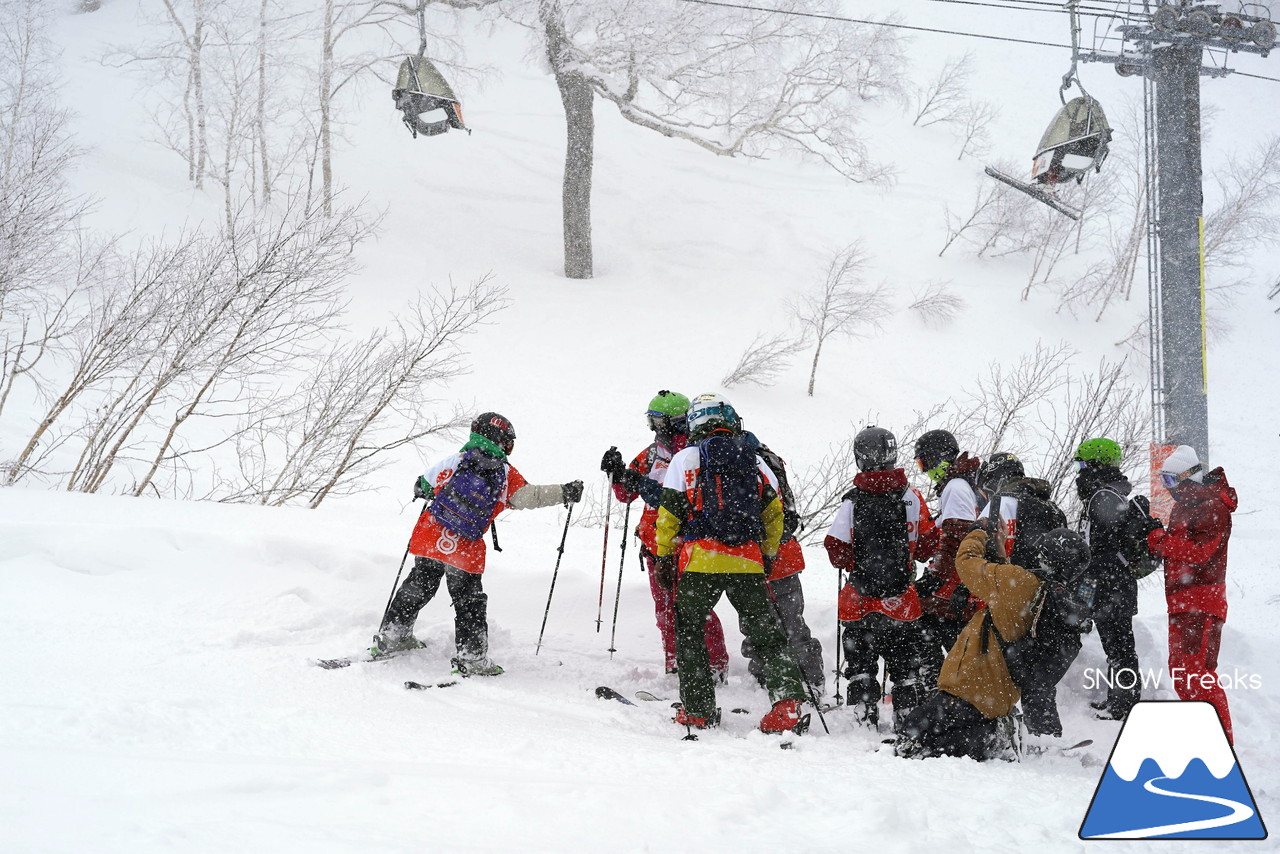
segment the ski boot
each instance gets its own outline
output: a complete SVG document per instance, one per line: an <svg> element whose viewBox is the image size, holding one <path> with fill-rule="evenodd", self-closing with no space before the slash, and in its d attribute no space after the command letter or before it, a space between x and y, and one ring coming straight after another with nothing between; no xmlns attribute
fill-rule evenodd
<svg viewBox="0 0 1280 854"><path fill-rule="evenodd" d="M673 722L691 729L709 729L720 725L720 710L716 709L712 714L704 717L695 716L689 713L682 705L678 705Z"/></svg>
<svg viewBox="0 0 1280 854"><path fill-rule="evenodd" d="M767 733L776 733L793 732L800 735L807 728L808 716L801 716L800 711L801 701L794 699L784 699L775 703L770 711L761 720L759 726L760 731Z"/></svg>
<svg viewBox="0 0 1280 854"><path fill-rule="evenodd" d="M372 644L369 649L370 657L374 659L409 650L415 649L426 648L427 644L414 637L411 630L400 626L385 626L379 633L374 635Z"/></svg>
<svg viewBox="0 0 1280 854"><path fill-rule="evenodd" d="M451 662L453 673L464 677L477 676L497 676L504 673L504 669L491 661L486 657L472 658L452 657Z"/></svg>

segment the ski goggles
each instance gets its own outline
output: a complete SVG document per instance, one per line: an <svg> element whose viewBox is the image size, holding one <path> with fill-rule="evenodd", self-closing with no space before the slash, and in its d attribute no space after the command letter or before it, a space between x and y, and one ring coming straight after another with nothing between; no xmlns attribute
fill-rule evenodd
<svg viewBox="0 0 1280 854"><path fill-rule="evenodd" d="M649 411L647 415L647 422L649 427L653 432L677 435L687 432L687 417L683 416L676 418L664 413Z"/></svg>
<svg viewBox="0 0 1280 854"><path fill-rule="evenodd" d="M1161 479L1163 486L1167 489L1172 489L1184 480L1194 475L1198 472L1202 470L1202 465L1197 465L1181 473L1176 474L1165 472L1161 472Z"/></svg>
<svg viewBox="0 0 1280 854"><path fill-rule="evenodd" d="M1082 471L1089 467L1089 461L1077 459L1073 462L1075 462L1078 471Z"/></svg>

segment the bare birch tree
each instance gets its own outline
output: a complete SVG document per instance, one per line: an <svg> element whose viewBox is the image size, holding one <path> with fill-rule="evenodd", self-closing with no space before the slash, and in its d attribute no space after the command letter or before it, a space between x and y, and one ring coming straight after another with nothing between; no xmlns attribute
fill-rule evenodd
<svg viewBox="0 0 1280 854"><path fill-rule="evenodd" d="M107 250L103 244L83 237L79 225L88 202L73 191L66 180L80 155L68 131L69 114L59 106L55 55L46 35L51 17L41 0L0 0L0 415L20 378L31 377L56 344L69 333L78 316L71 304L92 273L96 255Z"/></svg>
<svg viewBox="0 0 1280 854"><path fill-rule="evenodd" d="M870 285L864 278L869 255L860 243L854 243L835 255L830 262L822 286L798 298L791 306L792 313L812 342L814 351L807 391L813 397L817 369L824 345L833 337L854 336L878 329L892 311L889 289L883 285Z"/></svg>
<svg viewBox="0 0 1280 854"><path fill-rule="evenodd" d="M506 305L505 292L487 276L465 288L450 287L425 296L391 326L375 331L362 340L340 345L321 361L300 388L297 403L249 431L240 442L242 486L224 499L278 505L301 499L314 508L328 496L358 491L361 479L381 467L388 451L455 428L464 421L458 411L443 411L431 394L467 370L461 340Z"/></svg>
<svg viewBox="0 0 1280 854"><path fill-rule="evenodd" d="M917 313L927 326L939 327L947 325L965 309L965 303L963 299L950 290L949 283L937 282L929 282L923 290L915 295L909 309Z"/></svg>
<svg viewBox="0 0 1280 854"><path fill-rule="evenodd" d="M957 137L961 143L957 159L962 161L966 156L983 157L990 150L990 131L991 125L999 115L999 110L992 102L972 98L965 101L956 119Z"/></svg>
<svg viewBox="0 0 1280 854"><path fill-rule="evenodd" d="M912 125L926 127L936 124L951 123L959 121L968 99L968 85L973 69L973 53L948 57L937 75L927 85L913 88L910 99L915 112Z"/></svg>
<svg viewBox="0 0 1280 854"><path fill-rule="evenodd" d="M768 335L760 332L743 351L737 363L721 380L721 385L726 388L747 384L763 387L770 387L780 374L789 367L792 357L806 347L805 341L792 338L783 334Z"/></svg>
<svg viewBox="0 0 1280 854"><path fill-rule="evenodd" d="M729 10L665 0L529 0L509 5L510 14L534 32L557 83L566 112L566 157L563 186L566 276L586 279L592 275L590 206L594 132L593 104L597 97L612 104L626 120L667 137L684 140L721 156L763 157L786 148L805 153L854 181L888 181L893 171L871 159L858 126L867 101L901 94L901 70L905 62L900 40L885 28L860 28L837 22L740 8ZM781 11L821 11L833 8L826 0L782 0Z"/></svg>

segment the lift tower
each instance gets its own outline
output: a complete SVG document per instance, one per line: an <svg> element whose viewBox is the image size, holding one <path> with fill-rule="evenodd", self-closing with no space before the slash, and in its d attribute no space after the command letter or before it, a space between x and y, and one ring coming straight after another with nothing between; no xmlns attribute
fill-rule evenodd
<svg viewBox="0 0 1280 854"><path fill-rule="evenodd" d="M1146 84L1148 168L1148 237L1151 292L1152 385L1155 438L1169 445L1190 444L1204 460L1209 458L1208 409L1204 292L1200 76L1228 76L1226 60L1229 53L1244 52L1267 56L1276 43L1276 27L1266 6L1241 2L1237 12L1222 12L1222 4L1172 0L1158 4L1144 0L1116 3L1115 25L1095 32L1094 50L1081 50L1079 60L1113 63L1122 76L1143 75ZM1068 0L1074 27L1078 27L1077 0ZM1221 58L1221 62L1205 66L1205 53Z"/></svg>

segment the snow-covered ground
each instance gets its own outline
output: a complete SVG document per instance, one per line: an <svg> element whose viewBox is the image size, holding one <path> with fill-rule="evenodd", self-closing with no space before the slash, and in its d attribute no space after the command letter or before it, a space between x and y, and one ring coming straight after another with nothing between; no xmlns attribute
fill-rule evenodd
<svg viewBox="0 0 1280 854"><path fill-rule="evenodd" d="M663 674L646 578L627 554L614 656L607 653L618 537L611 539L604 632L596 633L601 529L571 527L540 655L533 655L564 520L562 510L508 513L486 575L493 655L506 675L412 693L402 683L447 680L453 616L443 591L417 623L430 649L392 661L324 672L312 660L360 651L376 626L416 513L407 492L423 461L410 458L378 475L378 492L301 511L3 489L0 502L0 850L19 852L771 851L1070 850L1119 726L1089 718L1083 671L1103 663L1092 638L1059 693L1068 735L1096 740L1081 758L1042 757L1019 764L900 760L837 711L788 752L752 729L768 703L746 673L730 608L720 605L734 655L721 707L749 709L697 743L681 742L667 703L624 704L595 698L596 685L675 698L675 680ZM595 201L596 279L581 283L561 278L559 207L564 118L551 78L525 61L521 34L505 25L472 33L467 48L501 73L463 100L475 135L410 140L380 85L362 93L336 166L341 180L388 212L350 293L357 322L379 323L423 286L495 273L514 305L472 340L474 370L447 391L465 404L506 413L521 435L513 461L532 483L597 478L600 453L612 443L631 453L647 442L641 410L657 388L711 391L751 338L783 317L785 298L819 281L830 254L857 236L872 249L875 276L899 288L898 311L877 336L831 345L809 399L803 356L774 388L729 391L750 427L799 467L870 419L897 426L976 381L993 359L1014 360L1041 342L1071 341L1086 367L1097 363L1146 311L1141 296L1095 323L1057 314L1047 293L1021 303L1019 262L938 254L944 201L963 206L981 177L944 134L910 127L896 109L872 112L873 150L897 161L904 175L888 194L846 183L812 163L724 160L626 124L599 104ZM1280 794L1279 642L1273 634L1279 405L1270 368L1280 355L1280 319L1257 291L1226 310L1234 331L1213 343L1210 358L1212 452L1239 490L1221 671L1259 675L1262 687L1230 692L1239 757L1265 821ZM190 192L180 162L143 142L136 80L95 64L103 44L124 42L135 28L133 0L112 0L99 13L62 19L57 35L82 73L73 105L93 132L77 185L99 197L94 223L151 233L215 212L219 200ZM1065 55L1029 47L921 39L920 57L977 49L980 84L1005 107L994 155L1025 159L1055 107ZM1206 80L1205 97L1242 145L1280 129L1275 115L1232 113L1276 99L1277 83ZM833 665L835 578L820 550L808 551L808 615ZM949 328L931 330L905 310L912 290L931 280L951 281L969 307ZM1165 660L1163 598L1156 578L1144 585L1136 634L1144 666ZM985 19L932 4L898 4L956 29ZM1136 84L1089 69L1103 99ZM1065 23L1040 23L1047 41L1066 41Z"/></svg>

